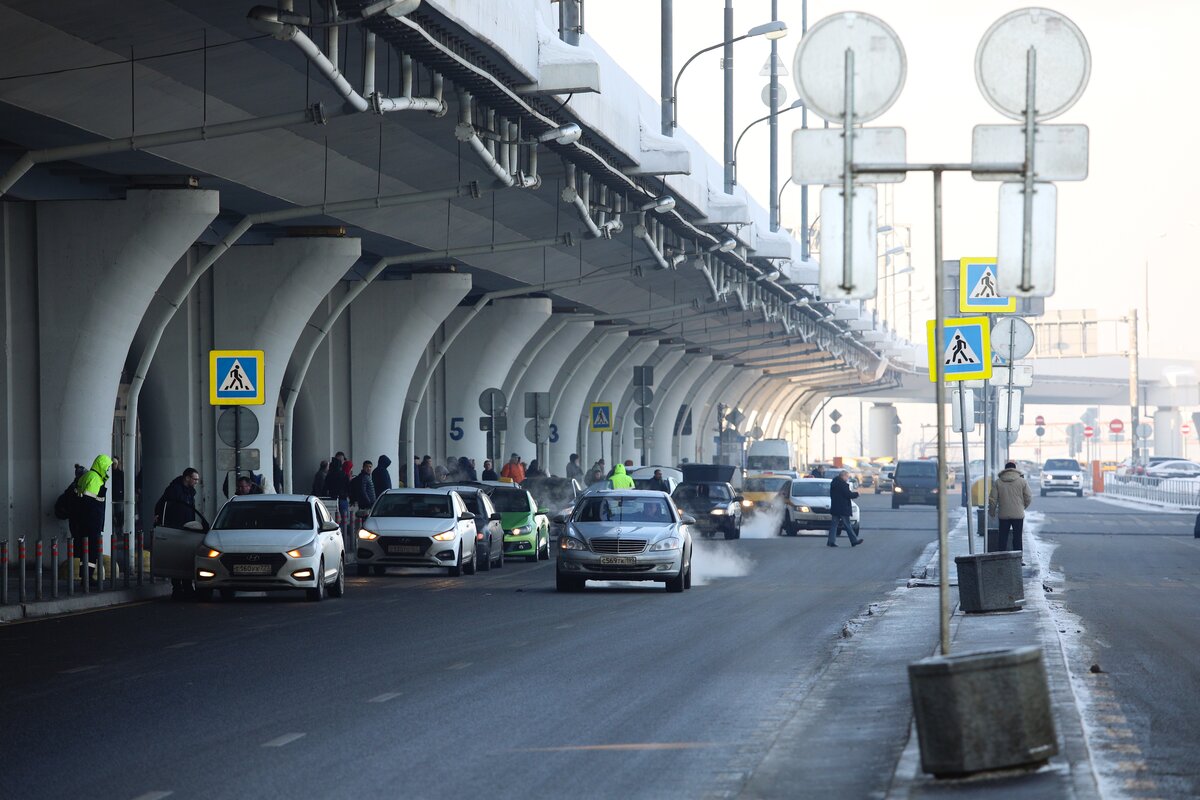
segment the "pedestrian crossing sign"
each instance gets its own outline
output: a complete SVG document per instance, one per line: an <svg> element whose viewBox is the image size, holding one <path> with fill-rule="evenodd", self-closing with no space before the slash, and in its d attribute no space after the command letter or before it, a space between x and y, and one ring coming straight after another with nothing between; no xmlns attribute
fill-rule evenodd
<svg viewBox="0 0 1200 800"><path fill-rule="evenodd" d="M210 405L261 405L265 403L264 388L265 363L264 350L211 350L209 367Z"/></svg>
<svg viewBox="0 0 1200 800"><path fill-rule="evenodd" d="M999 296L998 291L996 258L962 258L959 263L959 311L967 313L1010 313L1016 311L1016 298Z"/></svg>
<svg viewBox="0 0 1200 800"><path fill-rule="evenodd" d="M932 382L936 382L936 366L940 358L944 371L945 381L957 381L990 379L992 375L992 355L990 347L990 320L986 317L945 319L942 342L936 341L936 320L928 320L927 325L927 338L929 345L929 377Z"/></svg>
<svg viewBox="0 0 1200 800"><path fill-rule="evenodd" d="M591 403L589 407L590 411L590 432L612 432L613 426L612 403Z"/></svg>

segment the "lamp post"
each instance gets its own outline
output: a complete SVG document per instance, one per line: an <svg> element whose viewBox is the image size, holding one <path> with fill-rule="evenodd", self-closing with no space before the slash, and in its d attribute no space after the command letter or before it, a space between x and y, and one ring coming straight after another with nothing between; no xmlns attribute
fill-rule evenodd
<svg viewBox="0 0 1200 800"><path fill-rule="evenodd" d="M733 168L734 178L733 183L737 185L737 153L742 139L751 128L760 122L771 120L773 124L775 118L784 113L800 108L804 105L802 100L796 100L789 107L761 117L748 124L739 135L735 142L733 152ZM773 230L778 230L778 200L776 200L773 218ZM772 186L772 195L777 196L782 190ZM776 174L775 164L773 160L772 175Z"/></svg>

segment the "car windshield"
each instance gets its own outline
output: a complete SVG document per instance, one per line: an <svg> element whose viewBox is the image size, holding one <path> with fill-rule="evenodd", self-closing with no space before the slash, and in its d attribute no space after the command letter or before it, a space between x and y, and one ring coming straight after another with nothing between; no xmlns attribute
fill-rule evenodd
<svg viewBox="0 0 1200 800"><path fill-rule="evenodd" d="M743 492L778 492L788 480L785 478L773 478L749 478L745 480L743 487Z"/></svg>
<svg viewBox="0 0 1200 800"><path fill-rule="evenodd" d="M811 480L800 480L792 482L791 491L791 496L809 496L824 497L829 496L831 481L810 479Z"/></svg>
<svg viewBox="0 0 1200 800"><path fill-rule="evenodd" d="M501 513L528 513L530 509L527 492L522 490L498 488L492 492L490 497L496 510Z"/></svg>
<svg viewBox="0 0 1200 800"><path fill-rule="evenodd" d="M413 494L405 493L389 494L385 493L378 500L371 515L380 517L453 518L453 507L449 494Z"/></svg>
<svg viewBox="0 0 1200 800"><path fill-rule="evenodd" d="M731 500L732 496L727 486L723 484L700 484L681 484L672 495L676 500L687 501L699 499L720 502L726 502Z"/></svg>
<svg viewBox="0 0 1200 800"><path fill-rule="evenodd" d="M576 511L575 521L583 523L590 522L632 522L668 524L675 522L666 499L649 497L594 496L583 499Z"/></svg>
<svg viewBox="0 0 1200 800"><path fill-rule="evenodd" d="M903 477L925 477L932 478L936 477L937 470L937 466L935 462L906 462L898 465L895 475Z"/></svg>
<svg viewBox="0 0 1200 800"><path fill-rule="evenodd" d="M1044 465L1043 470L1056 470L1079 471L1080 469L1078 462L1072 459L1048 459Z"/></svg>
<svg viewBox="0 0 1200 800"><path fill-rule="evenodd" d="M315 527L313 512L308 503L301 501L265 501L261 502L228 502L217 517L212 530L309 530Z"/></svg>

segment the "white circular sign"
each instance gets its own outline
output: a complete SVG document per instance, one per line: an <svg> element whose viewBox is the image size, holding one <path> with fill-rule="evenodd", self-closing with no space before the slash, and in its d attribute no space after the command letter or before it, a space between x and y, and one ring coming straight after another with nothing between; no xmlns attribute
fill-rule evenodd
<svg viewBox="0 0 1200 800"><path fill-rule="evenodd" d="M787 107L787 91L783 83L778 83L776 93L777 101L776 106L780 111ZM769 83L762 88L761 97L763 104L769 108L771 107L771 84Z"/></svg>
<svg viewBox="0 0 1200 800"><path fill-rule="evenodd" d="M1037 120L1046 120L1058 116L1073 106L1085 90L1090 76L1091 60L1088 44L1080 29L1068 18L1057 12L1041 8L1028 8L1009 13L993 24L982 38L976 53L975 68L977 85L987 101L1004 116L1019 120L1024 119L1026 103L1027 54L1031 47L1036 51L1035 107Z"/></svg>
<svg viewBox="0 0 1200 800"><path fill-rule="evenodd" d="M848 48L854 52L853 110L855 123L865 123L883 114L897 99L904 85L906 74L906 57L902 44L893 30L879 18L859 12L843 12L822 19L809 30L797 48L793 61L793 80L801 99L818 115L831 122L841 121L845 115L845 56Z"/></svg>
<svg viewBox="0 0 1200 800"><path fill-rule="evenodd" d="M1019 317L1003 317L994 324L991 330L991 347L994 352L1006 361L1010 362L1023 358L1032 351L1035 340L1033 329L1025 320Z"/></svg>

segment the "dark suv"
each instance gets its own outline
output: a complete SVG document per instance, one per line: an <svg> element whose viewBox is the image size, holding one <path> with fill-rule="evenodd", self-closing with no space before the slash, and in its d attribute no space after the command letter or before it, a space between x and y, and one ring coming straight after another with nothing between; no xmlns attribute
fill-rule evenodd
<svg viewBox="0 0 1200 800"><path fill-rule="evenodd" d="M892 509L896 509L903 505L916 503L937 505L939 489L938 484L938 465L936 461L928 460L903 460L896 463L893 481Z"/></svg>

